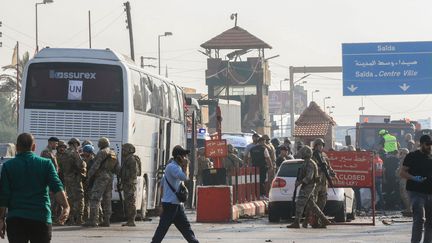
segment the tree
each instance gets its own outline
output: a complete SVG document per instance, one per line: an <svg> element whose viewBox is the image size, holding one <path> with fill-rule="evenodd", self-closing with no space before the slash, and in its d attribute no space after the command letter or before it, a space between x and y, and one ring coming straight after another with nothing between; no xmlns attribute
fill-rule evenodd
<svg viewBox="0 0 432 243"><path fill-rule="evenodd" d="M16 138L17 134L17 87L19 93L21 90L21 83L23 71L25 66L29 60L29 53L25 52L21 59L18 61L18 65L16 65L16 60L12 60L12 63L12 64L2 67L2 71L0 74L0 142L14 142ZM12 59L17 55L15 51ZM18 81L17 78L17 72L18 74Z"/></svg>
<svg viewBox="0 0 432 243"><path fill-rule="evenodd" d="M21 83L23 72L25 66L29 60L29 53L25 52L21 59L18 60L18 65L15 64L12 64L2 67L3 72L0 75L0 92L2 96L8 97L9 101L13 106L13 110L16 112L18 107L16 107L17 101L16 103L17 95L17 88L18 86L18 92L21 92ZM18 72L19 81L17 86L17 72ZM16 63L16 60L12 60L12 63ZM14 54L15 57L15 51Z"/></svg>

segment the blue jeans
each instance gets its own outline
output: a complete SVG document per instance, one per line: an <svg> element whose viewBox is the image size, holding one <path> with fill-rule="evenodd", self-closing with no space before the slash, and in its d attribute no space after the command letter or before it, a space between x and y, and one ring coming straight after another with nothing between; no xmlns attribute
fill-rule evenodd
<svg viewBox="0 0 432 243"><path fill-rule="evenodd" d="M200 243L195 237L194 233L191 228L191 226L185 214L184 210L184 206L180 204L162 203L163 211L160 217L160 221L156 231L152 239L152 243L160 243L163 239L172 223L176 226L176 227L182 234L185 239L190 243Z"/></svg>
<svg viewBox="0 0 432 243"><path fill-rule="evenodd" d="M432 243L432 194L426 194L412 191L408 191L411 200L413 215L413 221L412 230L411 243L420 243L422 236L422 231L424 226L424 236L423 243Z"/></svg>

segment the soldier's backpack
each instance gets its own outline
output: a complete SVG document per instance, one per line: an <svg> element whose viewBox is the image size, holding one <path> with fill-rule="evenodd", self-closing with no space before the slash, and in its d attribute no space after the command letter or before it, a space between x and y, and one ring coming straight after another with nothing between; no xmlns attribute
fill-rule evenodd
<svg viewBox="0 0 432 243"><path fill-rule="evenodd" d="M141 176L141 161L139 157L140 156L134 155L133 154L134 160L135 158L136 164L137 176Z"/></svg>
<svg viewBox="0 0 432 243"><path fill-rule="evenodd" d="M114 173L118 164L117 156L115 152L112 150L110 150L109 153L108 157L106 158L104 163L104 167L107 171L112 172Z"/></svg>

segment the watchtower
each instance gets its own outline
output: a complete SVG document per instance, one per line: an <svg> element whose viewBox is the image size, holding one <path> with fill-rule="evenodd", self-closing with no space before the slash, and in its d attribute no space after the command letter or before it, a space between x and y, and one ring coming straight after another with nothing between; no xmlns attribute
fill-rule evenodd
<svg viewBox="0 0 432 243"><path fill-rule="evenodd" d="M206 51L202 53L207 55L206 85L208 86L208 95L209 99L215 99L219 98L228 100L236 100L241 102L242 132L248 132L254 130L262 134L270 134L270 123L268 99L268 92L271 81L270 72L268 66L268 62L265 58L265 49L271 49L271 46L237 25L237 20L235 26L214 37L201 45ZM210 121L209 125L209 129L215 128L215 124ZM209 107L210 118L214 112L214 108ZM229 117L223 117L223 119L229 119Z"/></svg>

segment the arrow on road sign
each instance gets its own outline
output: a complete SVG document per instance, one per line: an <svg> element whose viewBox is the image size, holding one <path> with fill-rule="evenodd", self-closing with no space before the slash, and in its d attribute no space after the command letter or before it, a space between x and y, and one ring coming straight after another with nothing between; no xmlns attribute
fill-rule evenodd
<svg viewBox="0 0 432 243"><path fill-rule="evenodd" d="M353 84L347 88L352 92L355 92L356 91L358 87L355 87Z"/></svg>
<svg viewBox="0 0 432 243"><path fill-rule="evenodd" d="M398 86L405 92L411 87L405 83L404 82L402 86Z"/></svg>

